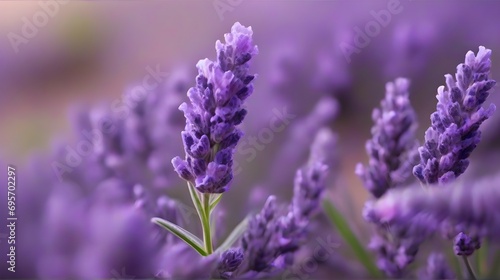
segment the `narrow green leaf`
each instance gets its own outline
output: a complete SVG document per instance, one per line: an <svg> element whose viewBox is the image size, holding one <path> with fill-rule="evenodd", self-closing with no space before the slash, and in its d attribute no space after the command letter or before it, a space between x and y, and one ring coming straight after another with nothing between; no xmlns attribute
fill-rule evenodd
<svg viewBox="0 0 500 280"><path fill-rule="evenodd" d="M355 255L364 266L372 277L381 278L382 274L373 261L372 257L364 248L354 233L350 228L347 222L342 215L334 206L331 202L325 199L323 202L323 207L326 214L344 240L352 249Z"/></svg>
<svg viewBox="0 0 500 280"><path fill-rule="evenodd" d="M189 182L188 183L188 187L191 198L194 205L197 211L200 221L203 221L204 214L202 204L197 192L193 185Z"/></svg>
<svg viewBox="0 0 500 280"><path fill-rule="evenodd" d="M250 215L249 215L238 224L229 235L221 245L217 248L216 252L221 253L227 250L228 249L243 235L247 228L250 217Z"/></svg>
<svg viewBox="0 0 500 280"><path fill-rule="evenodd" d="M153 218L150 220L154 223L163 227L181 239L189 245L198 252L201 256L207 256L207 254L203 248L202 241L197 237L195 235L179 226L168 221L160 218Z"/></svg>
<svg viewBox="0 0 500 280"><path fill-rule="evenodd" d="M216 235L217 225L217 219L216 221L217 217L215 216L210 216L210 222L211 236L215 236Z"/></svg>
<svg viewBox="0 0 500 280"><path fill-rule="evenodd" d="M212 196L211 195L210 204L210 211L213 211L218 204L221 200L222 196L222 194L217 194Z"/></svg>

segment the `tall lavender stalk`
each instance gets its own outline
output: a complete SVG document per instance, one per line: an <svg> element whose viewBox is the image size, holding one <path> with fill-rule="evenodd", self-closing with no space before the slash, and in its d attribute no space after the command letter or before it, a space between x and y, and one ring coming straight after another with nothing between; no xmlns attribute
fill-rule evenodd
<svg viewBox="0 0 500 280"><path fill-rule="evenodd" d="M417 128L416 117L415 113L410 103L409 94L409 80L402 78L398 78L393 82L386 83L386 93L385 97L381 102L381 108L374 109L372 116L374 124L371 131L372 135L372 139L368 140L366 144L366 150L369 156L369 163L366 167L359 163L356 167L356 173L362 180L366 188L372 193L375 198L381 197L387 190L402 185L411 174L411 167L416 159L416 150L418 144L415 137L415 132Z"/></svg>
<svg viewBox="0 0 500 280"><path fill-rule="evenodd" d="M492 103L486 110L482 106L496 82L489 78L491 63L491 50L481 46L476 56L472 51L467 52L464 63L458 65L454 80L450 74L445 75L447 88L439 86L437 97L437 111L431 115L431 125L425 133L425 143L419 150L421 162L413 168L413 173L423 184L443 184L453 180L464 172L469 164L468 158L481 139L480 125L493 114L496 108Z"/></svg>
<svg viewBox="0 0 500 280"><path fill-rule="evenodd" d="M431 125L425 133L425 143L419 150L421 162L413 168L413 173L423 184L445 184L452 181L465 172L469 164L469 157L480 141L481 137L480 125L492 115L496 108L493 103L486 109L482 107L489 95L489 91L497 83L489 78L491 63L491 50L481 45L476 56L471 50L465 56L465 61L457 66L457 71L454 78L449 74L445 75L447 88L439 86L437 97L437 110L431 116ZM462 246L463 241L473 238L464 234L463 238L456 237L455 242L455 248ZM469 268L466 255L463 260ZM474 251L474 246L469 246L470 250Z"/></svg>
<svg viewBox="0 0 500 280"><path fill-rule="evenodd" d="M258 49L253 43L252 37L253 32L251 27L245 27L237 22L231 27L231 33L225 34L225 42L216 41L217 62L206 59L201 60L197 63L198 73L196 80L196 85L188 90L189 103L182 103L178 108L183 111L186 119L185 129L181 134L185 152L185 160L178 156L171 159L175 170L181 178L187 181L189 192L201 222L203 233L203 243L193 234L166 220L154 218L152 221L172 232L204 256L213 254L213 244L211 220L211 214L219 202L223 193L229 190L233 177L233 155L237 144L242 136L242 131L238 128L248 112L243 107L244 102L253 92L252 82L256 76L248 73L252 57L258 53Z"/></svg>
<svg viewBox="0 0 500 280"><path fill-rule="evenodd" d="M417 142L414 134L417 126L415 113L410 103L409 94L409 79L400 78L386 84L386 94L381 103L381 108L374 109L372 117L375 124L372 128L372 138L366 142L366 150L369 156L369 163L366 167L359 163L356 167L356 173L362 180L365 186L372 194L377 199L384 195L389 189L400 187L411 174L411 167L416 160ZM382 225L378 225L376 234L372 237L369 248L377 254L377 267L390 277L402 277L405 269L414 259L419 247L419 240L407 235L404 228L388 230Z"/></svg>
<svg viewBox="0 0 500 280"><path fill-rule="evenodd" d="M191 103L182 103L178 109L183 110L186 120L185 130L181 133L186 154L185 161L177 156L171 161L180 177L193 184L200 193L222 193L228 190L233 177L232 170L232 159L235 147L243 133L237 127L244 119L248 112L242 107L244 102L253 92L253 86L251 82L255 76L248 73L250 59L259 52L252 42L252 27L247 28L236 22L229 33L225 35L225 44L217 40L216 47L218 60L214 62L208 59L200 60L197 65L199 73L196 79L196 86L189 89L188 94Z"/></svg>
<svg viewBox="0 0 500 280"><path fill-rule="evenodd" d="M333 134L324 130L320 130L311 148L310 158L308 163L304 168L297 170L294 185L294 195L287 211L283 211L276 203L276 197L270 196L261 212L250 219L248 228L242 237L241 244L244 254L244 258L242 264L231 277L247 277L261 274L269 276L281 272L287 267L293 264L294 259L293 255L304 241L307 235L307 228L313 215L318 211L322 195L326 187L327 167L323 162L326 158L322 151L324 147L331 147L325 140L335 141Z"/></svg>

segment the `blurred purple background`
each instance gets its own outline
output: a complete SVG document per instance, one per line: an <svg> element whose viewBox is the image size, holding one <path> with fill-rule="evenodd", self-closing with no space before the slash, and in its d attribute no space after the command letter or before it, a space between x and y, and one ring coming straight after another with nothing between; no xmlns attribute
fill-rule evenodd
<svg viewBox="0 0 500 280"><path fill-rule="evenodd" d="M11 33L22 35L25 17L32 22L33 16L44 10L38 2L0 2L0 157L2 162L23 166L33 154L50 150L59 139L77 140L80 136L74 126L74 116L77 109L83 107L108 106L121 97L128 87L142 80L147 73L146 67L158 68L172 76L187 72L187 87L194 85L196 62L203 57L214 58L214 42L228 32L235 20L252 27L260 53L254 60L251 72L257 73L254 95L247 102L249 114L243 128L247 135L254 135L267 126L276 108L280 110L285 106L297 117L250 161L240 155L239 164L243 168L223 204L229 209L235 209L233 225L249 209L258 209L264 202L263 197L270 191L289 198L295 170L307 158L307 151L317 126L307 123L307 116L317 114L313 121L320 119L338 134L340 157L340 179L331 198L341 201L347 192L355 197L355 206L344 205L345 210L353 206L352 219L361 221L361 205L368 195L353 171L356 163L366 161L364 145L370 134L372 110L384 96L385 83L399 76L411 79L411 97L420 122L418 138L423 139L423 133L430 123L429 116L435 108L437 87L444 84L444 74L453 72L468 50L476 51L481 44L493 50L492 79L500 79L500 39L498 35L500 6L499 1L396 1L400 12L392 15L366 45L347 59L341 47L343 43L355 45L357 27L363 29L393 1L286 1L170 0L145 2L132 1L70 2L51 7L53 14L26 42L13 47ZM498 156L500 117L498 113L485 124L482 142L471 166L477 172L492 173L495 167L484 163L489 158ZM292 137L303 138L304 147L285 147ZM167 141L174 147L180 147L180 130ZM262 196L250 190L259 185L269 189ZM174 196L187 197L184 188L169 191ZM500 96L496 89L490 99L500 105ZM288 165L283 173L274 167L284 162ZM240 201L249 195L253 198L245 205ZM330 102L333 96L339 103L317 107ZM309 135L303 131L302 127L312 127ZM183 114L178 112L180 123ZM171 102L180 103L182 98Z"/></svg>

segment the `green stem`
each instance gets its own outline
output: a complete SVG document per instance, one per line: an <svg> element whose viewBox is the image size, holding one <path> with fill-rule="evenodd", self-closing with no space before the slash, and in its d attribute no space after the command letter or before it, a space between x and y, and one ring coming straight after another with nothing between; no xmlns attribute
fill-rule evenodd
<svg viewBox="0 0 500 280"><path fill-rule="evenodd" d="M213 250L212 240L211 236L210 215L210 194L203 194L202 198L203 202L203 209L204 209L203 213L204 215L202 221L203 234L205 247L205 250L209 255L212 254Z"/></svg>
<svg viewBox="0 0 500 280"><path fill-rule="evenodd" d="M463 256L463 261L466 267L469 274L471 280L476 280L476 277L472 269L472 267L471 267L467 257L465 256Z"/></svg>
<svg viewBox="0 0 500 280"><path fill-rule="evenodd" d="M452 249L451 251L449 247L447 250L448 252L447 254L449 259L451 260L451 264L456 274L458 280L462 280L464 279L463 274L462 267L459 260L454 253Z"/></svg>
<svg viewBox="0 0 500 280"><path fill-rule="evenodd" d="M199 197L197 192L195 188L191 182L188 182L188 188L193 204L194 205L201 222L203 224L204 211Z"/></svg>

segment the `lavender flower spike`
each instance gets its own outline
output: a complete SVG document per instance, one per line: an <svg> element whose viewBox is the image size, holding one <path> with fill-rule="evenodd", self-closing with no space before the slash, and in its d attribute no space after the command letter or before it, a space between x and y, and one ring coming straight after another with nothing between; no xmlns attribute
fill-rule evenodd
<svg viewBox="0 0 500 280"><path fill-rule="evenodd" d="M371 132L373 136L366 144L366 150L370 158L368 166L364 167L360 162L356 167L356 173L362 180L366 188L377 198L381 197L387 190L403 183L411 175L411 166L415 163L417 154L416 153L418 144L415 137L415 132L417 128L416 117L415 113L410 103L408 89L410 84L408 79L399 78L392 82L386 83L386 94L384 100L381 101L381 108L374 109L372 116L374 123Z"/></svg>
<svg viewBox="0 0 500 280"><path fill-rule="evenodd" d="M453 183L447 186L425 189L414 187L390 191L383 197L367 207L367 215L373 221L381 223L390 223L394 225L410 225L409 234L421 236L428 236L440 229L447 232L451 229L456 229L456 231L448 234L452 236L458 234L460 229L465 228L471 236L489 237L495 241L500 242L500 209L497 204L500 199L500 190L498 186L500 179L500 174L495 176L476 181L471 184L461 184ZM469 248L478 247L477 242L466 240L463 244L467 243ZM462 245L462 241L458 240L458 244ZM461 246L461 251L467 251Z"/></svg>
<svg viewBox="0 0 500 280"><path fill-rule="evenodd" d="M252 44L252 27L245 27L236 22L231 29L231 33L225 34L225 43L216 41L217 61L214 62L208 59L200 60L197 65L199 74L196 78L196 85L188 90L188 95L190 102L181 104L179 109L184 112L186 123L185 130L181 133L186 154L185 161L176 156L172 161L173 166L180 177L192 183L200 193L222 193L228 190L233 177L232 169L234 148L243 134L237 127L243 120L247 113L243 106L244 101L254 91L251 82L255 76L248 74L249 60L258 53L258 48Z"/></svg>
<svg viewBox="0 0 500 280"><path fill-rule="evenodd" d="M244 254L241 248L231 248L221 254L218 265L217 270L221 279L229 279L234 271L239 267L243 260Z"/></svg>
<svg viewBox="0 0 500 280"><path fill-rule="evenodd" d="M256 273L266 273L268 278L274 273L278 273L293 263L294 254L306 240L308 227L313 216L319 208L320 202L326 186L328 168L323 162L329 159L327 148L332 148L337 138L328 128L323 128L318 132L312 145L308 164L297 171L294 184L294 195L288 209L280 209L276 206L275 197L270 196L260 213L250 219L248 227L242 238L242 247L244 254L244 261L235 273L235 276L249 276Z"/></svg>
<svg viewBox="0 0 500 280"><path fill-rule="evenodd" d="M249 222L248 229L242 237L242 248L245 253L244 266L239 268L239 273L250 271L263 271L269 267L279 254L279 241L277 238L277 231L280 229L277 227L276 216L277 214L276 197L270 195L260 213L253 217Z"/></svg>
<svg viewBox="0 0 500 280"><path fill-rule="evenodd" d="M439 87L437 97L438 101L437 110L431 116L431 127L425 132L425 145L419 148L421 163L414 167L413 172L416 177L425 184L446 183L461 175L469 165L468 157L480 141L481 133L479 129L480 125L494 113L496 107L492 104L486 109L481 107L489 95L489 90L497 83L493 80L489 79L491 50L481 46L476 56L471 50L465 55L465 62L457 66L457 72L454 79L450 74L445 75L447 89L443 86Z"/></svg>

